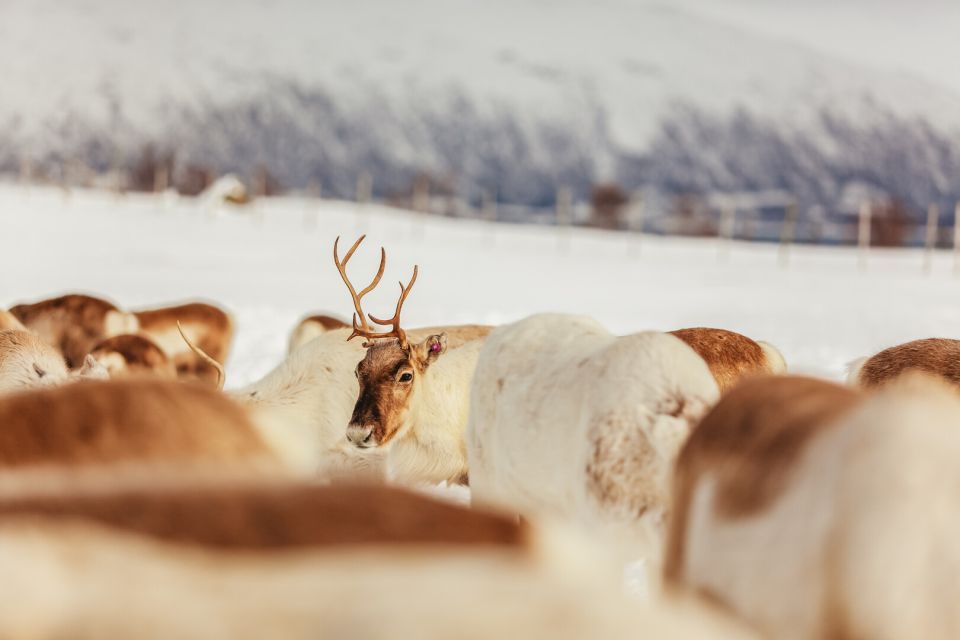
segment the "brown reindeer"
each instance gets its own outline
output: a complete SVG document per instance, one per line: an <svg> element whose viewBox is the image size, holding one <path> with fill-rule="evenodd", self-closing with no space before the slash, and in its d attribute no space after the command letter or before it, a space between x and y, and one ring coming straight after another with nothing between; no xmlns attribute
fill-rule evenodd
<svg viewBox="0 0 960 640"><path fill-rule="evenodd" d="M89 354L110 372L110 378L118 378L123 376L148 374L167 379L176 379L178 375L175 365L163 350L147 337L133 334L123 334L103 340L94 347Z"/></svg>
<svg viewBox="0 0 960 640"><path fill-rule="evenodd" d="M685 342L706 361L722 393L733 387L744 377L762 374L786 373L786 364L780 352L768 343L755 341L741 334L723 329L698 327L678 330L669 332Z"/></svg>
<svg viewBox="0 0 960 640"><path fill-rule="evenodd" d="M181 339L177 326L178 321L195 344L216 361L223 363L227 359L233 334L233 321L228 313L212 305L203 303L190 303L181 305L133 312L139 326L139 332L151 339L171 358L181 379L195 380L213 384L220 374L207 361L188 348Z"/></svg>
<svg viewBox="0 0 960 640"><path fill-rule="evenodd" d="M397 545L451 545L525 547L529 541L527 527L514 519L437 500L397 488L373 485L340 485L333 487L269 476L253 477L228 466L200 472L149 466L136 469L121 468L108 473L55 470L0 478L0 523L23 516L50 521L84 520L177 543L235 550L265 550L384 544Z"/></svg>
<svg viewBox="0 0 960 640"><path fill-rule="evenodd" d="M70 466L139 461L273 461L274 455L242 408L221 393L193 385L144 378L115 381L84 381L60 387L25 391L0 398L0 467L19 467L40 464L60 464Z"/></svg>
<svg viewBox="0 0 960 640"><path fill-rule="evenodd" d="M434 334L417 343L410 342L400 323L402 307L416 281L419 271L416 265L408 284L400 283L401 292L392 318L382 319L364 313L361 303L363 297L377 286L385 270L385 251L382 247L380 265L374 280L358 293L346 274L347 263L363 240L362 235L341 260L338 254L338 238L334 245L334 261L353 301L355 311L348 340L362 336L367 352L356 368L360 390L346 433L347 439L360 449L379 447L388 449L388 466L397 478L412 481L452 482L467 483L465 444L463 438L469 407L469 388L482 340L476 340L451 351L448 357L440 359L448 349L446 332ZM367 319L390 330L374 331Z"/></svg>
<svg viewBox="0 0 960 640"><path fill-rule="evenodd" d="M603 555L585 543L532 552L504 545L473 543L456 536L453 545L444 541L445 536L428 534L423 543L364 542L364 526L356 529L359 545L304 547L282 550L210 549L159 541L101 526L70 522L31 521L28 516L0 524L0 561L5 571L0 587L0 636L12 638L89 640L103 638L137 638L141 640L257 640L270 637L298 640L339 637L385 640L396 638L431 640L519 637L530 640L566 640L651 638L728 640L754 638L693 603L658 603L656 607L639 607L624 596L616 580L595 560ZM413 514L394 513L406 523L433 509L410 500ZM404 532L404 525L385 522L373 526ZM374 498L373 513L382 514L375 495L357 494L356 499ZM361 512L367 503L352 502L351 511ZM259 521L255 525L266 530L270 523ZM473 517L458 511L456 519Z"/></svg>
<svg viewBox="0 0 960 640"><path fill-rule="evenodd" d="M82 365L85 357L96 344L109 336L136 331L136 321L108 301L83 294L70 294L34 303L16 305L8 311L28 329L34 332L47 343L58 348L63 355L69 368L76 369Z"/></svg>
<svg viewBox="0 0 960 640"><path fill-rule="evenodd" d="M917 371L868 393L823 381L793 376L760 377L744 381L723 397L692 434L677 460L665 576L669 586L698 593L734 612L768 637L791 639L840 638L918 638L946 640L960 634L960 614L956 606L960 588L952 578L960 569L960 556L955 542L960 522L955 506L960 500L960 472L955 461L960 457L960 397L948 383Z"/></svg>
<svg viewBox="0 0 960 640"><path fill-rule="evenodd" d="M921 371L938 376L955 385L960 385L960 340L939 338L917 340L887 348L868 358L853 363L849 375L849 383L866 388L873 388L891 381L909 371Z"/></svg>

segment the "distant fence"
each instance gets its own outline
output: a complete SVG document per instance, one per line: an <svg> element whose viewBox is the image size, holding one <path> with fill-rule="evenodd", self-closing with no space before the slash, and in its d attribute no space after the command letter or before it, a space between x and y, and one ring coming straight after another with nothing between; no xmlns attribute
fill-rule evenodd
<svg viewBox="0 0 960 640"><path fill-rule="evenodd" d="M498 202L495 192L483 191L470 201L447 187L431 193L431 181L420 176L413 182L410 192L381 200L386 204L428 215L480 220L492 223L516 223L550 225L561 228L582 226L640 235L644 234L717 238L721 243L720 256L729 255L729 242L740 241L780 243L781 264L789 264L791 245L802 244L860 246L860 267L866 267L868 252L873 247L924 248L923 270L931 270L934 248L954 249L956 269L960 273L960 202L951 210L944 211L936 204L929 205L920 220L903 205L888 199L862 200L857 207L834 211L822 206L799 207L789 193L779 191L733 194L680 194L652 203L640 192L628 194L615 184L596 185L589 200L576 200L572 189L558 188L553 206L535 207ZM56 171L38 172L28 159L20 162L19 181L25 185L37 184L56 185L67 193L74 186L108 189L122 195L128 190L165 193L172 191L196 196L213 187L220 179L206 168L189 166L181 169L178 182L173 179L172 158L159 158L155 162L129 170L118 168L105 173L97 173L78 160L64 161ZM322 185L313 180L305 190L284 192L265 167L251 179L249 188L233 177L241 192L232 187L227 200L234 203L253 202L259 198L285 193L317 200L324 195ZM360 207L373 201L374 187L372 174L362 171L357 178L354 198ZM305 229L318 227L317 214L307 206L303 215ZM358 215L358 229L367 224L362 215ZM634 253L639 251L639 240L632 245ZM565 243L565 234L558 236Z"/></svg>

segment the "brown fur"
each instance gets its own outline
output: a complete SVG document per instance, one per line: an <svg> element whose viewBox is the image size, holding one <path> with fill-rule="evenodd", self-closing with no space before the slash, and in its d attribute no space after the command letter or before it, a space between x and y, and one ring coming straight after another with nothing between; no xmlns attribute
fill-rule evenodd
<svg viewBox="0 0 960 640"><path fill-rule="evenodd" d="M24 326L38 334L45 342L61 350L70 368L76 368L82 365L84 358L95 344L106 337L106 319L109 312L118 312L117 307L106 300L79 294L71 294L30 304L23 304L12 307L10 311Z"/></svg>
<svg viewBox="0 0 960 640"><path fill-rule="evenodd" d="M909 371L922 371L936 375L960 387L960 340L935 338L914 341L888 348L871 357L863 364L858 377L858 383L865 388L876 387L891 381Z"/></svg>
<svg viewBox="0 0 960 640"><path fill-rule="evenodd" d="M608 473L608 460L619 459L627 466L635 468L655 468L659 458L647 435L632 423L613 415L594 421L588 433L588 438L593 444L593 451L586 468L587 478L587 491L602 509L626 511L625 515L635 518L642 516L651 505L664 504L666 499L661 483L652 477L631 484L626 492L621 476Z"/></svg>
<svg viewBox="0 0 960 640"><path fill-rule="evenodd" d="M218 362L224 363L228 357L233 334L233 321L228 313L212 305L204 303L190 303L181 305L133 312L140 324L140 332L163 345L163 338L176 335L178 320L191 336L194 343ZM184 343L182 350L170 352L179 377L188 380L197 380L216 385L218 378L217 370L196 354L188 349Z"/></svg>
<svg viewBox="0 0 960 640"><path fill-rule="evenodd" d="M415 376L423 373L425 365L416 358L412 348L402 349L397 340L392 339L377 342L367 350L366 357L357 365L357 375L360 386L360 390L350 423L360 425L374 425L373 434L375 442L382 446L396 434L399 427L399 418L408 401L413 387L412 383L398 383L397 378L404 372L410 372Z"/></svg>
<svg viewBox="0 0 960 640"><path fill-rule="evenodd" d="M13 467L37 464L86 465L127 461L176 460L230 461L273 457L242 409L220 393L191 385L148 379L131 379L119 381L87 381L63 387L17 393L0 399L0 466Z"/></svg>
<svg viewBox="0 0 960 640"><path fill-rule="evenodd" d="M829 382L797 376L770 376L745 380L723 397L694 430L678 457L674 475L672 518L667 544L665 575L667 579L675 581L679 578L683 563L686 518L697 482L708 472L716 481L716 509L728 518L747 517L768 507L784 489L794 466L809 443L823 430L837 423L840 416L854 408L861 399L859 392Z"/></svg>
<svg viewBox="0 0 960 640"><path fill-rule="evenodd" d="M0 308L0 331L13 330L25 330L25 328L21 322L11 313Z"/></svg>
<svg viewBox="0 0 960 640"><path fill-rule="evenodd" d="M14 330L0 330L0 359L7 357L21 351L37 351L42 349L56 354L56 351L33 333L29 331L12 329Z"/></svg>
<svg viewBox="0 0 960 640"><path fill-rule="evenodd" d="M128 334L123 334L103 340L92 349L91 355L103 364L113 377L147 374L169 379L177 378L176 368L165 352L153 342L144 336ZM123 362L119 367L115 357Z"/></svg>
<svg viewBox="0 0 960 640"><path fill-rule="evenodd" d="M741 334L722 329L697 327L672 331L671 333L685 342L699 355L705 360L722 393L736 385L743 377L753 375L773 372L761 347L757 342Z"/></svg>
<svg viewBox="0 0 960 640"><path fill-rule="evenodd" d="M185 484L171 487L144 486L131 488L115 485L106 490L78 492L69 490L45 495L17 496L0 499L0 522L20 515L48 520L83 519L169 541L216 548L266 550L332 546L382 544L443 544L517 547L526 544L527 528L513 519L439 501L404 490L382 486L320 486L296 482L245 482Z"/></svg>

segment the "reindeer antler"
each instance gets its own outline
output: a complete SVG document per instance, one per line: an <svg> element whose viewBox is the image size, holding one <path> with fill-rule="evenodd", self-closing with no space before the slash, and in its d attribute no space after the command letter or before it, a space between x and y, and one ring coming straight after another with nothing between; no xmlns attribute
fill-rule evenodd
<svg viewBox="0 0 960 640"><path fill-rule="evenodd" d="M214 367L217 373L217 389L222 391L225 383L225 371L223 365L208 354L201 348L193 343L187 336L178 319L177 324L178 330L182 338L194 353L209 364Z"/></svg>
<svg viewBox="0 0 960 640"><path fill-rule="evenodd" d="M359 336L366 339L364 346L368 347L372 345L372 340L380 338L397 337L403 347L407 346L406 334L400 327L400 313L404 302L417 277L419 267L415 266L413 276L406 287L400 282L401 292L393 318L385 321L364 313L361 303L362 298L377 286L384 272L385 266L385 250L381 246L381 257L379 269L373 281L358 294L346 274L346 265L365 237L363 234L353 245L341 261L338 254L339 235L335 241L334 248L334 259L339 272L352 297L355 309L353 317L353 330L347 341ZM376 332L372 329L367 321L367 316L374 322L383 326L392 326L392 330L385 332Z"/></svg>
<svg viewBox="0 0 960 640"><path fill-rule="evenodd" d="M389 336L395 336L399 339L401 346L406 347L407 343L406 334L400 326L400 315L402 307L410 291L418 276L418 265L415 265L411 279L405 288L401 280L399 284L401 291L393 317L387 320L382 320L368 313L369 317L374 323L383 326L392 326L391 331L382 334L384 337Z"/></svg>
<svg viewBox="0 0 960 640"><path fill-rule="evenodd" d="M372 282L358 294L346 274L346 266L355 251L366 237L362 234L353 245L341 261L338 254L339 235L335 240L334 249L334 259L339 272L352 297L355 310L353 317L353 331L347 341L359 336L365 336L373 331L367 321L361 305L362 298L376 287L383 275L385 267L385 250L381 246L381 258L378 271ZM358 326L358 317L360 322Z"/></svg>

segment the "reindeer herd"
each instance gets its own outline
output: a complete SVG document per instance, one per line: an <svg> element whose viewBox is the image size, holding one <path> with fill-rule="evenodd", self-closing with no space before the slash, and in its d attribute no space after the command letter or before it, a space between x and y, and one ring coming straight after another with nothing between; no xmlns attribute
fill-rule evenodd
<svg viewBox="0 0 960 640"><path fill-rule="evenodd" d="M420 271L415 266L389 319L365 312L362 300L381 283L387 261L383 248L376 276L358 291L346 270L363 237L342 254L334 242L333 261L354 306L351 323L326 315L309 315L292 331L287 357L262 379L241 389L223 390L233 326L230 314L209 303L130 311L92 296L70 295L0 310L0 567L0 637L393 638L960 638L960 552L953 538L960 530L960 342L936 338L896 346L853 364L847 385L791 374L776 347L724 329L693 328L615 336L591 318L543 313L503 326L466 325L404 328L400 317ZM619 577L624 561L642 559L652 597L646 605L625 595ZM419 489L440 483L469 486L470 508L427 496Z"/></svg>

